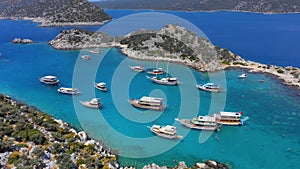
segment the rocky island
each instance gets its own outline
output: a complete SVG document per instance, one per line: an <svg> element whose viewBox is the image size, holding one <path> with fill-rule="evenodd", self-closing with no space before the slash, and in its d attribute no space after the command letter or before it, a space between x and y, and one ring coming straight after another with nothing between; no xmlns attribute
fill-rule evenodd
<svg viewBox="0 0 300 169"><path fill-rule="evenodd" d="M32 43L34 42L30 39L26 39L16 38L11 41L11 42L15 44L27 44Z"/></svg>
<svg viewBox="0 0 300 169"><path fill-rule="evenodd" d="M252 72L259 72L272 74L280 78L285 84L300 87L300 69L295 67L283 67L272 65L267 65L245 60L241 57L224 48L213 45L209 40L199 36L192 32L176 24L172 25L167 25L159 31L139 30L131 33L123 37L113 37L107 34L100 32L93 32L77 29L63 31L52 40L49 43L54 49L69 50L98 47L118 47L126 55L131 58L144 60L161 61L180 63L200 71L208 71L210 72L222 70L230 68L241 68L248 69Z"/></svg>
<svg viewBox="0 0 300 169"><path fill-rule="evenodd" d="M32 1L24 0L17 0L19 1L11 0L5 0L0 2L0 19L20 19L33 20L34 22L38 22L43 26L54 26L77 25L99 25L111 19L111 16L105 13L103 9L96 5L91 3L86 0L46 0L48 1L40 0L30 0Z"/></svg>

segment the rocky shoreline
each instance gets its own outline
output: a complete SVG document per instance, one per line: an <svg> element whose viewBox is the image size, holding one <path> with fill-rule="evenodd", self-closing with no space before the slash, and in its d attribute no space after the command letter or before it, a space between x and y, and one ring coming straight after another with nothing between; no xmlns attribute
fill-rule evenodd
<svg viewBox="0 0 300 169"><path fill-rule="evenodd" d="M127 167L120 166L117 160L118 156L110 151L110 148L106 148L101 142L89 138L87 134L83 131L79 132L66 123L43 113L34 107L29 106L15 100L8 96L0 94L0 164L0 168L6 169L30 167L35 168L99 168L122 169L135 169L135 166ZM228 169L228 165L211 160L206 160L208 161L197 163L190 168L209 169ZM143 169L166 169L170 167L164 166L160 167L154 163L143 167ZM184 162L180 162L177 166L171 167L174 169L182 169L189 168Z"/></svg>
<svg viewBox="0 0 300 169"><path fill-rule="evenodd" d="M49 43L53 48L63 50L74 50L88 48L111 47L117 47L125 55L131 58L140 60L157 61L171 62L185 65L196 70L203 72L213 72L231 68L240 68L247 69L251 72L255 72L266 73L274 75L283 81L285 85L295 86L300 90L300 69L292 66L283 67L272 65L263 64L251 61L247 61L226 49L213 45L206 39L199 37L190 31L175 24L176 25L167 25L162 29L158 31L139 30L131 33L123 37L112 37L104 33L98 32L97 33L75 29L64 31L57 35L55 39L51 40Z"/></svg>
<svg viewBox="0 0 300 169"><path fill-rule="evenodd" d="M245 61L241 62L232 62L223 64L223 69L235 68L239 68L246 69L251 73L251 72L260 73L264 73L271 74L279 78L279 79L283 81L283 84L296 87L298 89L300 89L300 69L296 67L289 66L283 67L272 65L263 64L251 61Z"/></svg>

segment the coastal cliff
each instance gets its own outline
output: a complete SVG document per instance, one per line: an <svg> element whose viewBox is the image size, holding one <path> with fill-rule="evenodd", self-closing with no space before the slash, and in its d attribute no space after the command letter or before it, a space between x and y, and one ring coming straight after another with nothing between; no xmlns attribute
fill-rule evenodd
<svg viewBox="0 0 300 169"><path fill-rule="evenodd" d="M196 69L200 71L213 71L222 70L222 61L244 61L243 59L227 50L214 46L209 40L199 36L192 32L176 24L172 25L167 25L162 29L158 31L139 30L131 33L123 37L112 37L104 33L98 32L92 32L76 29L63 31L52 40L49 43L53 48L66 50L98 47L119 47L123 53L130 57L135 59L159 61L164 61L180 63Z"/></svg>
<svg viewBox="0 0 300 169"><path fill-rule="evenodd" d="M29 19L35 22L40 22L42 26L52 26L75 25L97 25L102 24L107 21L112 17L105 13L103 9L96 5L91 3L86 0L32 0L17 0L19 1L11 0L5 0L0 2L0 18L5 19Z"/></svg>

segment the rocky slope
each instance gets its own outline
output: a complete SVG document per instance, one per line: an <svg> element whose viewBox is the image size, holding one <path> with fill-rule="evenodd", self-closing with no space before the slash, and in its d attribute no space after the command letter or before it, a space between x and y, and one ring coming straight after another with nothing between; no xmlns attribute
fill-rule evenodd
<svg viewBox="0 0 300 169"><path fill-rule="evenodd" d="M105 13L103 9L96 5L91 3L86 0L29 0L2 0L0 3L0 17L5 18L20 18L24 19L25 18L34 19L34 21L41 22L43 26L70 25L99 24L112 18L109 15Z"/></svg>
<svg viewBox="0 0 300 169"><path fill-rule="evenodd" d="M120 48L122 52L132 58L147 60L157 60L181 63L201 71L212 71L221 70L222 68L221 62L226 61L243 61L242 58L233 54L227 50L216 47L208 40L199 36L188 30L175 24L176 25L168 25L158 31L153 31L141 30L131 33L124 37L111 37L106 34L98 32L94 33L76 29L61 32L55 39L48 43L57 49L76 49L96 47L103 47L116 46Z"/></svg>
<svg viewBox="0 0 300 169"><path fill-rule="evenodd" d="M54 119L32 107L25 105L14 100L9 97L0 94L0 168L75 168L79 167L86 168L99 168L111 166L116 168L120 165L116 162L117 156L113 154L99 142L89 139L87 135L83 132L78 132L70 127L67 123Z"/></svg>
<svg viewBox="0 0 300 169"><path fill-rule="evenodd" d="M300 12L300 0L183 0L166 0L162 1L156 0L115 0L111 1L102 1L95 3L105 8L114 9L142 9L165 10L171 10L202 11L228 10L233 10L254 12L273 13L287 13Z"/></svg>

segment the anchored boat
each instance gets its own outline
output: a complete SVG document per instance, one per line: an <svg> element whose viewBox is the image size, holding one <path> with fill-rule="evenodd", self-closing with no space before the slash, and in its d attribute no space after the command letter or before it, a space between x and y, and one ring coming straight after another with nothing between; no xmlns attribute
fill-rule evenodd
<svg viewBox="0 0 300 169"><path fill-rule="evenodd" d="M129 100L129 103L136 107L144 109L148 109L153 110L163 111L165 108L166 107L162 104L163 100L162 98L158 98L154 97L143 96L142 98L138 100L134 99Z"/></svg>
<svg viewBox="0 0 300 169"><path fill-rule="evenodd" d="M44 83L45 84L49 84L54 85L58 84L59 80L56 76L49 75L39 78L40 82Z"/></svg>
<svg viewBox="0 0 300 169"><path fill-rule="evenodd" d="M102 105L99 100L101 99L98 98L94 98L89 101L80 101L81 104L87 107L97 109L101 109L102 107Z"/></svg>
<svg viewBox="0 0 300 169"><path fill-rule="evenodd" d="M159 79L156 77L151 77L153 78L147 77L148 78L153 82L158 84L167 85L178 85L180 83L177 78L166 77L164 78Z"/></svg>
<svg viewBox="0 0 300 169"><path fill-rule="evenodd" d="M241 79L247 78L247 74L244 73L240 75L237 77Z"/></svg>
<svg viewBox="0 0 300 169"><path fill-rule="evenodd" d="M207 130L214 131L219 129L219 126L216 120L216 117L214 116L198 116L197 118L189 119L180 119L176 118L175 120L179 122L183 125L189 128L201 130Z"/></svg>
<svg viewBox="0 0 300 169"><path fill-rule="evenodd" d="M58 93L59 92L63 94L75 95L79 94L79 90L76 88L71 88L61 87L58 89Z"/></svg>
<svg viewBox="0 0 300 169"><path fill-rule="evenodd" d="M221 88L220 85L212 83L207 83L202 85L196 84L196 87L201 90L212 92L220 92Z"/></svg>
<svg viewBox="0 0 300 169"><path fill-rule="evenodd" d="M182 138L182 136L177 135L176 131L176 127L174 126L168 125L166 126L154 125L151 127L149 127L152 132L159 136L164 138L171 139Z"/></svg>
<svg viewBox="0 0 300 169"><path fill-rule="evenodd" d="M129 64L130 69L137 72L145 72L145 70L143 66L130 66Z"/></svg>
<svg viewBox="0 0 300 169"><path fill-rule="evenodd" d="M94 86L98 89L102 91L107 92L108 90L106 86L106 83L102 82L98 83L95 83Z"/></svg>
<svg viewBox="0 0 300 169"><path fill-rule="evenodd" d="M81 58L85 60L90 60L92 58L88 55L82 55Z"/></svg>
<svg viewBox="0 0 300 169"><path fill-rule="evenodd" d="M244 121L248 120L250 118L248 117L243 117L245 118L241 119L242 112L226 112L222 111L218 114L215 114L217 123L224 125L233 125L235 126L242 125Z"/></svg>

